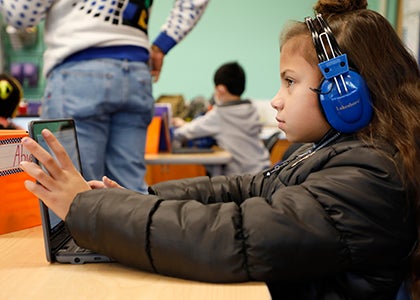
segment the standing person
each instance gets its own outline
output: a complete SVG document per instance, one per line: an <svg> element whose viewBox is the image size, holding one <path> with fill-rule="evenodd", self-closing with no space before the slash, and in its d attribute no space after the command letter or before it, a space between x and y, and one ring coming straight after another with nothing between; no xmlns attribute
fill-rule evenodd
<svg viewBox="0 0 420 300"><path fill-rule="evenodd" d="M224 64L217 69L214 75L214 94L215 104L209 112L195 119L190 122L186 122L179 118L174 118L173 125L176 127L173 133L174 142L182 142L198 138L209 137L213 138L218 146L230 152L232 156L232 160L224 166L222 174L226 175L250 173L256 173L261 171L270 166L269 152L259 137L262 129L259 112L250 100L241 99L246 83L246 76L242 67L236 62L230 62ZM222 175L215 172L214 166L205 166L211 175Z"/></svg>
<svg viewBox="0 0 420 300"><path fill-rule="evenodd" d="M50 155L31 139L23 138L24 146L50 170L51 177L32 162L22 162L22 168L37 181L26 181L26 188L39 197L65 221L73 236L80 245L113 257L122 263L147 271L194 280L214 282L266 281L274 299L394 299L401 284L408 276L411 257L417 245L418 230L416 222L420 200L420 148L416 141L420 128L420 73L417 63L386 19L378 13L367 9L367 1L345 0L319 0L314 9L322 15L291 24L282 34L280 49L280 88L272 101L279 127L291 142L306 142L296 152L271 170L256 174L192 178L159 183L149 188L150 195L143 195L119 188L92 189L75 170L63 149L47 130L43 134L56 154L60 164L53 161ZM324 79L325 63L318 66L319 60L327 63L334 74L332 79ZM324 48L330 57L334 49L335 59L325 59ZM332 47L317 47L326 42L327 36ZM346 67L347 62L355 71L349 72ZM103 184L110 187L108 179Z"/></svg>
<svg viewBox="0 0 420 300"><path fill-rule="evenodd" d="M119 182L128 188L143 192L147 191L143 178L146 170L144 159L146 132L154 112L152 90L152 77L157 82L162 66L164 57L170 49L183 39L199 20L207 5L208 0L176 0L171 12L159 35L149 48L148 31L148 23L153 1L112 0L92 1L44 0L40 1L20 0L16 1L5 0L0 2L0 6L5 21L11 25L20 28L37 25L45 17L45 36L44 71L47 81L42 107L42 118L50 118L73 117L76 123L84 175L89 179L97 179L105 175Z"/></svg>

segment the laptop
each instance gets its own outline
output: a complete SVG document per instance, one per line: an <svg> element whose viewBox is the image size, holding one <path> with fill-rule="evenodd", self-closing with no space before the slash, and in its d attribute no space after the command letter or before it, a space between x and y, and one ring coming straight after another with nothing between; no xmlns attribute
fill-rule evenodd
<svg viewBox="0 0 420 300"><path fill-rule="evenodd" d="M160 117L161 121L159 137L159 151L168 152L175 154L181 154L212 153L215 151L209 146L207 146L204 144L207 138L201 138L188 141L186 145L175 143L173 143L171 128L170 124L172 117L172 111L171 104L167 103L155 103L155 110L154 117Z"/></svg>
<svg viewBox="0 0 420 300"><path fill-rule="evenodd" d="M47 260L51 262L78 264L98 262L110 262L115 260L108 257L80 247L76 244L71 235L64 222L50 209L40 200L41 217L44 241ZM75 166L83 176L76 133L75 124L73 119L51 119L49 120L34 120L29 123L29 135L45 149L52 154L48 146L40 133L44 128L48 128L57 138L66 150Z"/></svg>

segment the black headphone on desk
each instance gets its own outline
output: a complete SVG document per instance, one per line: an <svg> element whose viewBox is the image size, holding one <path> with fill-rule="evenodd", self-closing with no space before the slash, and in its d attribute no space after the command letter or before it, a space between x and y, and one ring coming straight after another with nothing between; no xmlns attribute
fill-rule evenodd
<svg viewBox="0 0 420 300"><path fill-rule="evenodd" d="M369 91L364 79L355 71L349 69L347 55L342 53L334 36L329 26L319 13L314 21L311 17L305 18L305 22L311 32L312 38L317 54L320 63L318 65L324 78L318 88L312 90L318 93L321 106L325 116L330 125L339 132L348 133L355 132L369 124L372 117L373 111L370 99ZM320 30L318 31L313 23L316 20L319 25Z"/></svg>

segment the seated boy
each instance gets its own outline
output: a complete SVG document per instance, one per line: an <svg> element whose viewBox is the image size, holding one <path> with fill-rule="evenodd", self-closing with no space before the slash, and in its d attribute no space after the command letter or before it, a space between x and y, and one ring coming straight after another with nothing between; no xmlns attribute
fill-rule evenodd
<svg viewBox="0 0 420 300"><path fill-rule="evenodd" d="M259 137L262 127L257 109L250 100L241 99L241 96L245 89L245 73L242 67L236 62L229 62L219 67L214 76L214 96L215 104L211 110L204 115L189 122L185 122L177 118L172 121L175 128L173 134L174 141L182 142L203 137L212 137L216 142L218 146L231 153L233 159L223 168L223 175L254 173L261 171L270 166L269 153ZM214 173L211 166L207 166L207 171L212 175L219 175Z"/></svg>

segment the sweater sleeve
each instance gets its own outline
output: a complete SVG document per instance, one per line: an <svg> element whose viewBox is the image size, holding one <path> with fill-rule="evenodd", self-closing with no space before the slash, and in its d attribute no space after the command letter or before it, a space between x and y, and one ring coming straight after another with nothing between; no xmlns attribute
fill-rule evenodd
<svg viewBox="0 0 420 300"><path fill-rule="evenodd" d="M162 27L160 33L153 43L161 49L166 54L192 30L201 17L205 10L209 1L210 0L176 0L174 5L165 23Z"/></svg>
<svg viewBox="0 0 420 300"><path fill-rule="evenodd" d="M182 126L175 129L173 138L180 141L193 139L202 137L206 137L210 136L215 137L216 134L221 132L221 121L219 116L217 112L217 108L214 108L208 112L204 115L197 118L187 123Z"/></svg>
<svg viewBox="0 0 420 300"><path fill-rule="evenodd" d="M4 21L8 24L18 29L21 29L37 25L41 21L44 19L48 10L54 2L54 0L41 0L37 1L25 0L18 0L16 1L0 1L0 10L2 14Z"/></svg>

